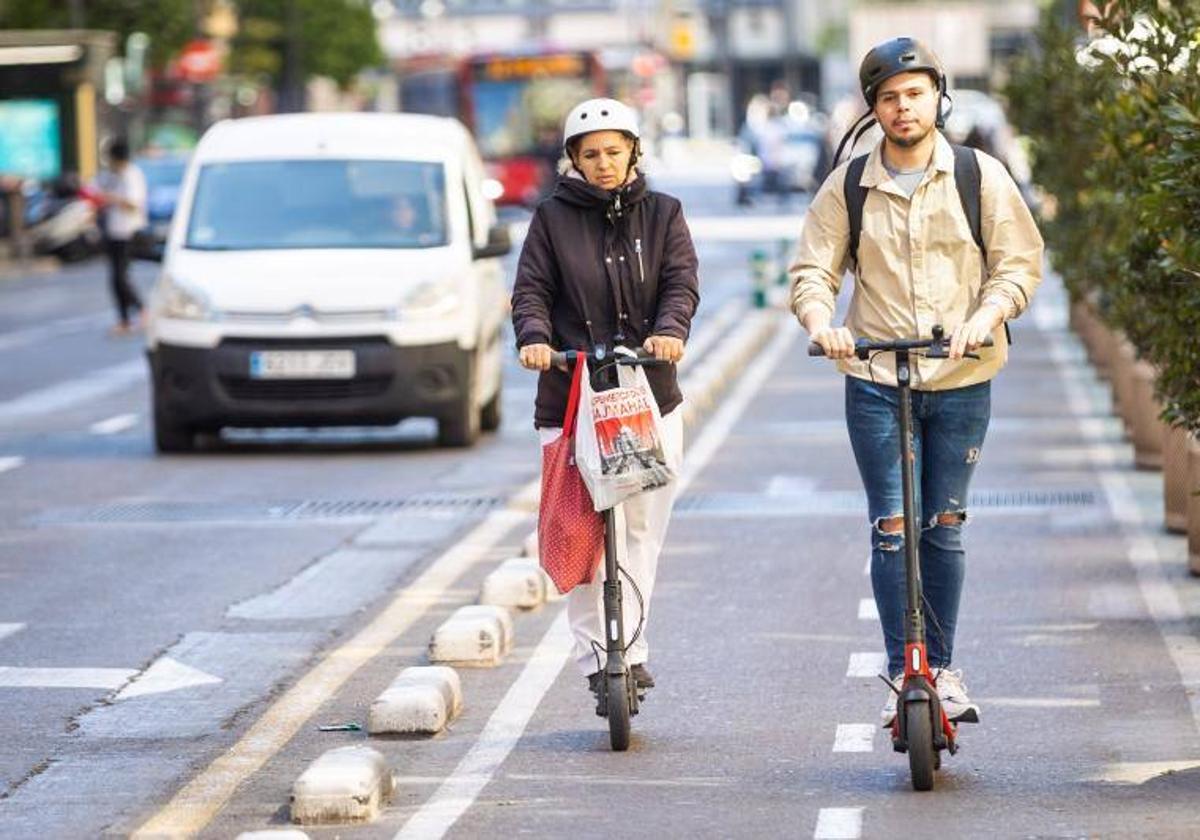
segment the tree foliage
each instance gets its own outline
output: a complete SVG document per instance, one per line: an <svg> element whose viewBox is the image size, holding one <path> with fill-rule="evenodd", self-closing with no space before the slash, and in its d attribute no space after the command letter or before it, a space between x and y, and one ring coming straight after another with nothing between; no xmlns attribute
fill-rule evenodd
<svg viewBox="0 0 1200 840"><path fill-rule="evenodd" d="M150 38L150 59L153 66L162 67L196 33L196 0L156 0L152 4L141 0L83 0L79 5L84 29L116 31L122 42L132 32L145 32ZM0 29L68 29L72 27L71 4L62 0L0 0Z"/></svg>
<svg viewBox="0 0 1200 840"><path fill-rule="evenodd" d="M1200 431L1200 195L1200 0L1166 4L1150 0L1117 0L1106 8L1105 36L1085 44L1048 14L1039 32L1038 50L1018 63L1007 91L1017 126L1033 140L1035 178L1053 198L1056 212L1044 224L1053 262L1074 296L1090 299L1113 327L1120 330L1159 371L1157 385L1169 418Z"/></svg>
<svg viewBox="0 0 1200 840"><path fill-rule="evenodd" d="M385 60L376 35L376 23L367 3L356 0L242 0L238 3L240 18L239 32L233 43L230 67L236 73L268 76L278 83L282 80L290 38L294 36L296 54L301 78L317 75L330 77L342 86L347 86L360 71L380 64Z"/></svg>

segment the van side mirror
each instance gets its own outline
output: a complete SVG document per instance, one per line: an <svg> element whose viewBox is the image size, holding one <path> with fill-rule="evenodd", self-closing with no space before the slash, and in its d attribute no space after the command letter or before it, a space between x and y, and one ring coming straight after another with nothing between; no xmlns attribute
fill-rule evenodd
<svg viewBox="0 0 1200 840"><path fill-rule="evenodd" d="M480 259L501 257L507 255L512 250L511 238L507 224L498 223L490 227L488 234L488 241L486 245L473 248L473 259Z"/></svg>

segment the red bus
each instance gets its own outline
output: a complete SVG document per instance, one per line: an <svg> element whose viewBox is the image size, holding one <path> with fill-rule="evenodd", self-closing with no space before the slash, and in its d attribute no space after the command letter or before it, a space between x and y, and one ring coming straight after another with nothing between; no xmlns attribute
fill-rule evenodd
<svg viewBox="0 0 1200 840"><path fill-rule="evenodd" d="M569 109L580 100L605 94L604 71L598 56L588 51L534 51L480 54L457 61L452 71L448 64L416 66L402 76L400 86L401 110L451 115L450 110L470 128L492 175L504 189L496 200L503 204L533 204L554 181L554 168L560 156L562 123Z"/></svg>

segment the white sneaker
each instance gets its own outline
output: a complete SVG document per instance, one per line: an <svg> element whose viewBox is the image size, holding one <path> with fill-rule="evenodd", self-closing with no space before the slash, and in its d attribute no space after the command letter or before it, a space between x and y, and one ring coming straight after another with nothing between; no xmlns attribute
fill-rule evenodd
<svg viewBox="0 0 1200 840"><path fill-rule="evenodd" d="M903 680L903 675L897 675L890 680L897 690L888 689L886 702L880 714L881 727L886 729L892 726L896 716L897 712L898 691Z"/></svg>
<svg viewBox="0 0 1200 840"><path fill-rule="evenodd" d="M979 723L979 707L970 700L963 683L961 670L942 669L935 673L935 683L938 691L938 695L948 719L953 722Z"/></svg>

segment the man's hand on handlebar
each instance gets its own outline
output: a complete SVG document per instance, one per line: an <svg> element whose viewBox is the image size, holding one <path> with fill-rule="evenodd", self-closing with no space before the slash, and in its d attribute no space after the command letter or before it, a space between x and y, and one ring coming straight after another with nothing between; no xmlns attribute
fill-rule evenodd
<svg viewBox="0 0 1200 840"><path fill-rule="evenodd" d="M659 360L671 363L678 363L684 356L684 342L680 339L663 335L652 335L646 339L643 346L645 350Z"/></svg>
<svg viewBox="0 0 1200 840"><path fill-rule="evenodd" d="M810 337L813 342L821 346L826 356L831 359L847 359L855 356L855 338L848 328L842 327L825 326L812 333Z"/></svg>
<svg viewBox="0 0 1200 840"><path fill-rule="evenodd" d="M949 358L955 360L963 358L966 353L973 352L982 346L992 334L1004 321L1004 313L995 305L985 303L966 321L956 326L950 333L948 354Z"/></svg>
<svg viewBox="0 0 1200 840"><path fill-rule="evenodd" d="M549 344L530 344L519 348L519 361L524 368L532 370L545 371L549 370L553 364L552 356L553 350Z"/></svg>

